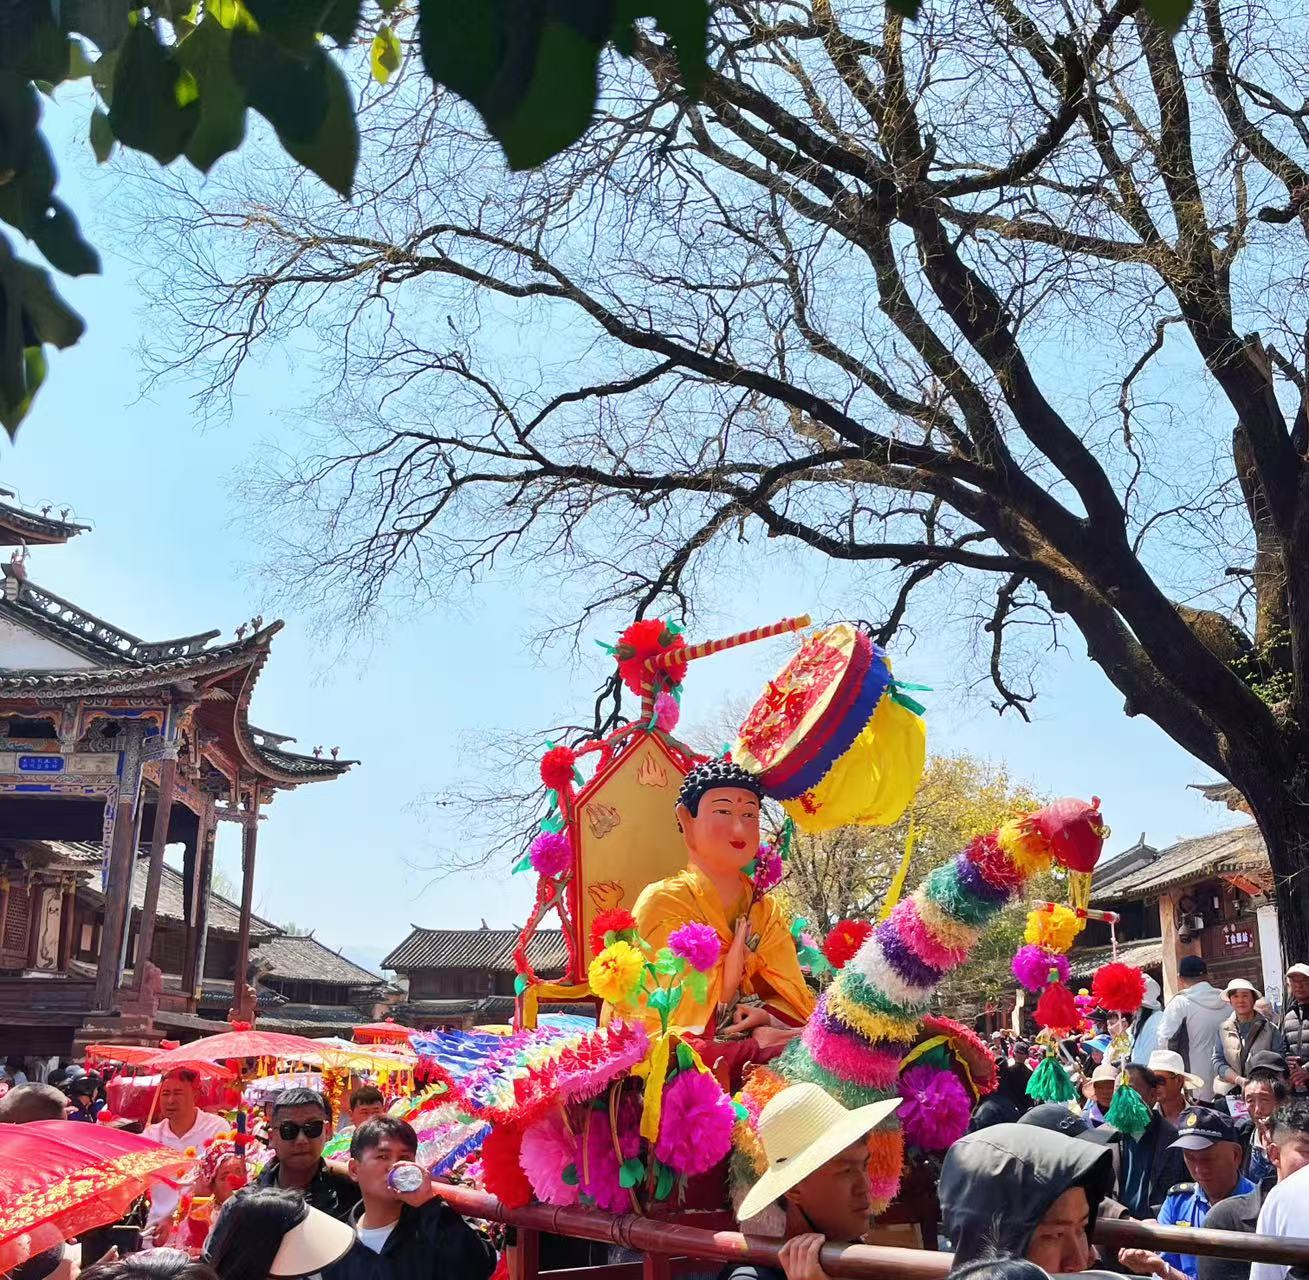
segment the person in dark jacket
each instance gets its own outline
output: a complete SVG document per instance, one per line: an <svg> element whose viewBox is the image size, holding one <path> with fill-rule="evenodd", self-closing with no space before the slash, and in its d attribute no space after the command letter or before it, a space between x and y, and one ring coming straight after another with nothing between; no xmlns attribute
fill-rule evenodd
<svg viewBox="0 0 1309 1280"><path fill-rule="evenodd" d="M1019 1046L1015 1046L1015 1058L1001 1060L998 1065L998 1081L996 1089L974 1107L969 1128L971 1133L1000 1123L1016 1123L1030 1105L1026 1092L1026 1085L1032 1074L1023 1057L1018 1056Z"/></svg>
<svg viewBox="0 0 1309 1280"><path fill-rule="evenodd" d="M1278 1027L1285 1042L1285 1050L1291 1071L1291 1087L1298 1094L1309 1094L1309 964L1297 963L1288 968L1286 976L1286 1004Z"/></svg>
<svg viewBox="0 0 1309 1280"><path fill-rule="evenodd" d="M1180 1151L1170 1146L1178 1137L1178 1129L1153 1107L1159 1084L1149 1068L1137 1063L1129 1063L1126 1068L1130 1085L1150 1110L1150 1121L1145 1131L1136 1139L1107 1125L1095 1132L1112 1147L1115 1170L1115 1198L1126 1206L1132 1217L1143 1220L1156 1218L1171 1188L1188 1177L1185 1161Z"/></svg>
<svg viewBox="0 0 1309 1280"><path fill-rule="evenodd" d="M489 1280L497 1260L489 1243L470 1228L459 1215L435 1195L430 1178L424 1175L416 1191L394 1191L388 1178L394 1166L414 1163L419 1140L409 1124L384 1114L367 1121L356 1130L350 1146L350 1171L363 1198L349 1218L357 1239L346 1256L323 1272L323 1280Z"/></svg>
<svg viewBox="0 0 1309 1280"><path fill-rule="evenodd" d="M986 1257L1025 1258L1052 1274L1086 1271L1096 1258L1089 1239L1102 1201L1109 1192L1113 1175L1111 1155L1104 1146L1033 1125L1005 1123L966 1135L946 1151L938 1190L944 1228L954 1248L956 1269Z"/></svg>
<svg viewBox="0 0 1309 1280"><path fill-rule="evenodd" d="M309 1205L341 1221L346 1221L351 1211L359 1202L359 1189L351 1178L329 1167L322 1157L330 1122L329 1106L320 1093L307 1087L285 1090L273 1104L269 1133L274 1158L253 1185L300 1191Z"/></svg>

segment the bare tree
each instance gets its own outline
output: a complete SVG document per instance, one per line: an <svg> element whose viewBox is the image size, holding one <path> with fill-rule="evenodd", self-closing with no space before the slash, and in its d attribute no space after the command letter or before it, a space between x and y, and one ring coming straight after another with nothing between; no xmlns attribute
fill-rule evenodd
<svg viewBox="0 0 1309 1280"><path fill-rule="evenodd" d="M701 103L680 95L670 54L652 34L639 39L637 63L607 69L599 122L570 154L524 178L504 174L457 104L397 89L366 106L366 190L346 208L275 171L175 195L154 221L170 266L156 295L159 367L200 375L205 405L221 404L248 359L279 341L318 351L324 378L316 431L262 467L256 504L269 516L281 582L366 612L388 590L422 596L497 567L584 584L576 627L596 611L686 607L697 581L764 536L896 578L876 628L886 639L904 622L914 592L987 592L988 665L998 708L1023 714L1032 697L1024 627L1046 638L1071 622L1126 703L1243 791L1269 844L1288 951L1308 955L1309 508L1305 275L1309 190L1306 17L1246 0L1205 0L1173 43L1129 0L939 0L910 28L892 10L854 0L720 0L714 11L710 76Z"/></svg>

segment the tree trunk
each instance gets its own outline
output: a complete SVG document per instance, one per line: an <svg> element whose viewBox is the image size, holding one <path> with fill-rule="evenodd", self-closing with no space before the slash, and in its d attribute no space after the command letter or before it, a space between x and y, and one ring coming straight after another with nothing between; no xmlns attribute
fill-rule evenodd
<svg viewBox="0 0 1309 1280"><path fill-rule="evenodd" d="M1303 775L1280 783L1266 776L1248 785L1237 779L1232 779L1246 797L1266 844L1275 882L1275 897L1283 950L1283 969L1290 964L1309 960L1309 796Z"/></svg>

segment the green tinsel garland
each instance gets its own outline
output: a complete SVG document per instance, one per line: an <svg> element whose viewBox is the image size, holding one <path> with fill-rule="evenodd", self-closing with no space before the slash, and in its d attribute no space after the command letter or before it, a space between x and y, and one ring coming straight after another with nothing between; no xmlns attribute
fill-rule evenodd
<svg viewBox="0 0 1309 1280"><path fill-rule="evenodd" d="M1120 1084L1115 1090L1110 1107L1105 1116L1105 1122L1135 1140L1140 1138L1150 1123L1150 1111L1134 1088Z"/></svg>
<svg viewBox="0 0 1309 1280"><path fill-rule="evenodd" d="M1066 1102L1075 1100L1077 1095L1072 1082L1065 1069L1055 1056L1046 1056L1029 1079L1026 1088L1026 1095L1038 1102Z"/></svg>

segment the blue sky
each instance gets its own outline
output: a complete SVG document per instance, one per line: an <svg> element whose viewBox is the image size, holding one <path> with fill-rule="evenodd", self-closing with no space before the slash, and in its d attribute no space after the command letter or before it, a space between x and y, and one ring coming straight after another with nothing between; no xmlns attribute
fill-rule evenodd
<svg viewBox="0 0 1309 1280"><path fill-rule="evenodd" d="M51 378L13 447L0 434L0 481L30 506L68 506L95 529L64 548L34 549L28 566L35 581L137 634L156 639L220 626L227 637L256 611L286 619L252 702L254 723L298 737L300 749L335 746L363 763L344 778L278 797L261 832L255 907L265 917L313 926L319 939L371 965L404 937L411 923L447 927L516 925L527 912L532 887L500 864L485 875L433 882L427 867L459 832L442 812L415 803L477 769L475 734L525 732L586 715L606 661L599 652L535 654L520 583L491 580L443 612L383 624L370 644L340 652L339 637L314 637L307 623L253 580L249 567L259 558L232 475L305 402L306 384L274 360L244 379L231 425L198 430L184 384L142 396L138 346L147 339L131 267L116 252L101 215L133 180L126 167L95 172L85 141L85 109L71 105L53 113L63 196L82 216L105 258L104 276L61 285L90 324L82 344L52 358ZM1013 775L1053 794L1100 795L1117 851L1144 833L1156 845L1230 824L1235 819L1186 788L1212 776L1148 721L1123 717L1120 697L1087 659L1079 637L1072 631L1043 669L1033 724L994 715L984 694L966 690L975 663L963 635L923 636L897 669L904 678L928 684L929 745L936 750L965 749L1004 763ZM758 578L725 581L722 594L706 606L700 632L720 634L803 611L829 619L868 602L861 582L820 561L769 546ZM692 668L684 701L686 720L713 719L725 701L750 698L789 652L785 642L770 642L711 659ZM218 865L235 880L239 863L236 831L221 831Z"/></svg>

